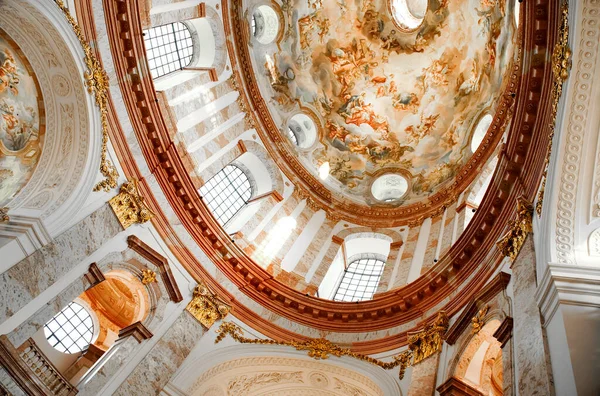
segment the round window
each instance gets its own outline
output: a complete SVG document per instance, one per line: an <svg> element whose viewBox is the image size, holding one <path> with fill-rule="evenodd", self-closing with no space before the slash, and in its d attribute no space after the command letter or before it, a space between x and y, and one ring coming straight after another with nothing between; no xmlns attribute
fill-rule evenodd
<svg viewBox="0 0 600 396"><path fill-rule="evenodd" d="M381 176L374 181L371 187L371 192L374 198L383 202L392 202L399 199L404 196L408 189L408 182L405 177L397 174L387 174Z"/></svg>
<svg viewBox="0 0 600 396"><path fill-rule="evenodd" d="M428 0L391 0L391 9L392 15L397 25L404 30L413 30L419 27L423 22L428 6Z"/></svg>
<svg viewBox="0 0 600 396"><path fill-rule="evenodd" d="M314 143L317 136L317 130L315 124L311 118L304 114L296 114L289 120L288 124L287 135L294 144L302 148L310 148Z"/></svg>
<svg viewBox="0 0 600 396"><path fill-rule="evenodd" d="M256 39L256 40L262 44L268 44L274 41L278 34L279 30L279 19L277 13L270 7L266 5L262 5L255 10L252 16L251 26L252 34Z"/></svg>

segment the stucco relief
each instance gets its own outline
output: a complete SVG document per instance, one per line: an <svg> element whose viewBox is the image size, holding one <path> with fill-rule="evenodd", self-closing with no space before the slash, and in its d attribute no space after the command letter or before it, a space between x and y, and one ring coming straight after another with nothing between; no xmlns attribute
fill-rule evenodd
<svg viewBox="0 0 600 396"><path fill-rule="evenodd" d="M0 206L9 202L23 187L30 179L37 165L42 152L45 130L43 101L42 96L37 78L29 63L16 43L9 37L7 33L0 29Z"/></svg>
<svg viewBox="0 0 600 396"><path fill-rule="evenodd" d="M216 365L198 376L194 381L192 386L187 390L187 394L201 396L208 396L225 394L229 396L284 394L353 396L368 396L383 395L382 390L369 378L357 372L331 364L288 357L266 357L259 356L234 359Z"/></svg>
<svg viewBox="0 0 600 396"><path fill-rule="evenodd" d="M577 198L583 152L586 133L589 129L587 124L592 106L592 89L594 85L594 73L598 59L600 12L600 2L593 0L584 0L578 9L582 10L584 23L581 24L580 41L575 47L580 49L575 55L571 76L574 80L569 87L573 92L570 96L569 106L565 111L565 119L562 134L564 135L563 160L560 166L558 185L558 196L555 238L557 259L560 264L575 264L575 248L576 206Z"/></svg>
<svg viewBox="0 0 600 396"><path fill-rule="evenodd" d="M492 111L503 90L502 78L512 60L515 34L510 2L482 2L474 0L461 2L431 1L422 26L411 35L398 34L388 9L388 1L350 2L342 6L343 19L338 18L340 7L338 3L288 1L283 7L288 18L297 24L276 47L266 50L257 45L252 48L255 64L259 65L258 82L269 103L273 117L282 121L297 110L312 113L321 123L320 142L308 152L298 149L297 154L306 167L314 173L321 164L329 162L331 178L327 186L360 202L373 203L368 190L374 172L380 168L403 169L411 178L409 192L402 201L406 203L413 202L437 190L455 175L472 154L469 145L472 129L483 113ZM464 48L456 42L469 43Z"/></svg>

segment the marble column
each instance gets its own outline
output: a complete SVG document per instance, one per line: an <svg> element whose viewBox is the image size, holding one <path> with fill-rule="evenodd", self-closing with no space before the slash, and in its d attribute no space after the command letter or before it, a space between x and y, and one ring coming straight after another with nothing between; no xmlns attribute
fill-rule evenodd
<svg viewBox="0 0 600 396"><path fill-rule="evenodd" d="M449 250L453 243L454 222L456 215L456 210L458 204L454 203L447 208L445 212L445 218L443 226L443 234L441 237L441 245L439 251L439 255L438 259L440 258Z"/></svg>
<svg viewBox="0 0 600 396"><path fill-rule="evenodd" d="M436 256L438 243L440 239L440 235L442 230L442 215L439 215L432 218L432 221L429 234L428 239L427 245L420 273L422 274L426 272L435 264L434 260L440 259Z"/></svg>
<svg viewBox="0 0 600 396"><path fill-rule="evenodd" d="M282 268L289 272L291 272L296 265L298 259L293 257L299 256L299 251L301 252L305 250L307 245L311 242L316 230L320 224L314 225L315 222L322 222L325 217L324 212L322 212L318 215L313 209L306 204L295 218L296 220L296 227L289 237L284 241L282 247L273 259L273 262L277 262ZM292 263L288 263L289 267L287 265L284 269L283 263L288 260L292 261ZM313 226L309 228L309 222L313 223ZM307 238L307 243L301 239ZM312 235L308 234L312 231Z"/></svg>
<svg viewBox="0 0 600 396"><path fill-rule="evenodd" d="M513 340L515 344L515 366L519 374L517 387L519 395L550 395L554 392L551 380L549 361L544 340L545 335L542 326L542 320L535 297L537 287L536 280L536 267L535 254L532 235L528 235L512 267L513 273L511 280L513 284L513 308L514 315Z"/></svg>
<svg viewBox="0 0 600 396"><path fill-rule="evenodd" d="M326 218L308 247L306 248L299 261L294 269L295 273L301 276L306 276L311 266L322 248L325 241L331 240L331 234L334 228L337 223L337 219L331 219L326 217Z"/></svg>
<svg viewBox="0 0 600 396"><path fill-rule="evenodd" d="M68 273L88 256L121 231L122 228L109 205L105 204L93 213L57 237L49 244L38 250L0 275L0 323L3 323L35 298Z"/></svg>
<svg viewBox="0 0 600 396"><path fill-rule="evenodd" d="M310 280L310 284L318 288L332 263L336 256L340 248L344 241L340 237L333 236L329 247L325 255L319 264Z"/></svg>
<svg viewBox="0 0 600 396"><path fill-rule="evenodd" d="M407 395L410 396L429 396L434 395L436 385L436 381L438 366L440 359L440 353L436 353L412 367L411 379Z"/></svg>
<svg viewBox="0 0 600 396"><path fill-rule="evenodd" d="M206 331L188 311L183 311L172 326L161 338L141 362L121 385L114 394L126 396L135 395L158 395L187 357L191 351Z"/></svg>
<svg viewBox="0 0 600 396"><path fill-rule="evenodd" d="M414 253L419 234L420 228L419 226L414 226L409 229L403 252L401 258L397 273L393 282L394 287L399 287L405 285L407 282L408 276L413 258Z"/></svg>
<svg viewBox="0 0 600 396"><path fill-rule="evenodd" d="M399 257L399 253L404 242L400 241L390 244L390 252L387 259L376 293L381 293L387 291L391 285L393 288L393 281L391 278L394 268L395 264Z"/></svg>
<svg viewBox="0 0 600 396"><path fill-rule="evenodd" d="M453 236L453 240L452 243L456 242L456 241L460 236L463 232L465 228L465 221L467 206L466 201L457 206L455 220L456 223L455 226L455 232Z"/></svg>

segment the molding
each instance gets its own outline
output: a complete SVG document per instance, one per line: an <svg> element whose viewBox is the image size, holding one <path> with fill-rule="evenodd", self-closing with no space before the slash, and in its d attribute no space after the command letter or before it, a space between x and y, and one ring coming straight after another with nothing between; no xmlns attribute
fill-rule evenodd
<svg viewBox="0 0 600 396"><path fill-rule="evenodd" d="M545 326L552 321L553 317L560 305L588 306L589 307L600 308L600 268L594 267L588 267L549 263L540 279L538 288L536 292L536 300L543 316Z"/></svg>
<svg viewBox="0 0 600 396"><path fill-rule="evenodd" d="M180 291L174 276L171 270L167 259L136 236L134 235L129 235L127 239L128 246L133 250L149 261L157 267L158 267L160 274L171 301L178 303L182 301L183 297Z"/></svg>
<svg viewBox="0 0 600 396"><path fill-rule="evenodd" d="M84 278L88 281L90 285L89 288L91 288L104 281L105 279L104 275L96 263L91 263L88 270L89 271L84 274Z"/></svg>
<svg viewBox="0 0 600 396"><path fill-rule="evenodd" d="M333 235L332 238L332 242L336 244L341 245L344 243L344 239L336 235Z"/></svg>
<svg viewBox="0 0 600 396"><path fill-rule="evenodd" d="M449 345L454 345L460 336L472 323L472 319L478 312L480 303L488 303L498 294L502 291L505 290L511 278L511 275L505 272L501 272L480 290L466 307L456 321L447 332L444 338Z"/></svg>
<svg viewBox="0 0 600 396"><path fill-rule="evenodd" d="M503 321L495 332L494 331L493 337L497 339L501 343L501 347L504 347L505 345L512 336L513 324L514 322L512 317L506 316Z"/></svg>
<svg viewBox="0 0 600 396"><path fill-rule="evenodd" d="M153 337L153 335L142 323L138 321L124 328L119 331L119 339L122 339L131 336L139 343L143 342L142 341Z"/></svg>
<svg viewBox="0 0 600 396"><path fill-rule="evenodd" d="M485 396L482 392L455 377L452 377L435 389L439 392L440 396Z"/></svg>

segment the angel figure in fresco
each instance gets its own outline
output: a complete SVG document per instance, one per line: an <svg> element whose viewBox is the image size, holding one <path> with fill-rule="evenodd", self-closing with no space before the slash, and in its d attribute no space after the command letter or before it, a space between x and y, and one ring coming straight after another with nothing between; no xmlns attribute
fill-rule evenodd
<svg viewBox="0 0 600 396"><path fill-rule="evenodd" d="M338 180L343 183L350 187L349 179L354 178L352 174L352 168L350 164L350 159L345 156L340 155L328 158L330 166L330 174Z"/></svg>
<svg viewBox="0 0 600 396"><path fill-rule="evenodd" d="M328 131L328 137L330 141L334 142L335 140L339 140L340 142L345 143L346 137L351 133L347 129L328 119L326 126Z"/></svg>
<svg viewBox="0 0 600 396"><path fill-rule="evenodd" d="M472 92L476 92L479 88L481 75L478 73L477 60L472 58L470 73L468 73L468 78L465 78L466 71L462 73L458 78L457 85L458 85L456 98L455 103L462 97L469 95Z"/></svg>
<svg viewBox="0 0 600 396"><path fill-rule="evenodd" d="M0 94L9 89L13 95L18 96L18 91L17 86L19 82L18 72L15 59L11 52L8 50L3 51L5 52L0 53Z"/></svg>
<svg viewBox="0 0 600 396"><path fill-rule="evenodd" d="M410 111L414 114L416 114L418 110L420 103L419 99L415 93L401 93L392 98L392 106L397 110L403 110Z"/></svg>
<svg viewBox="0 0 600 396"><path fill-rule="evenodd" d="M409 137L413 141L420 141L424 137L430 134L434 129L437 121L440 115L436 113L435 115L421 116L420 124L416 126L415 125L411 125L405 128L405 132Z"/></svg>
<svg viewBox="0 0 600 396"><path fill-rule="evenodd" d="M345 104L338 110L339 114L344 117L347 124L354 124L358 126L364 124L368 124L375 130L384 129L388 128L387 120L383 117L376 114L371 103L367 104L364 100L365 94L364 92L359 95L347 95Z"/></svg>
<svg viewBox="0 0 600 396"><path fill-rule="evenodd" d="M30 120L35 119L36 113L34 109L30 107L26 107L21 113L25 113L18 116L19 112L15 110L15 107L4 102L0 103L0 113L2 116L4 127L0 131L0 136L5 136L5 144L8 149L13 151L17 151L25 147L31 136L35 135L35 129L33 124ZM0 127L2 127L2 123L0 123Z"/></svg>
<svg viewBox="0 0 600 396"><path fill-rule="evenodd" d="M426 89L430 87L446 87L449 83L448 76L454 68L447 63L447 62L441 59L435 59L429 67L423 69L422 79L424 88Z"/></svg>

